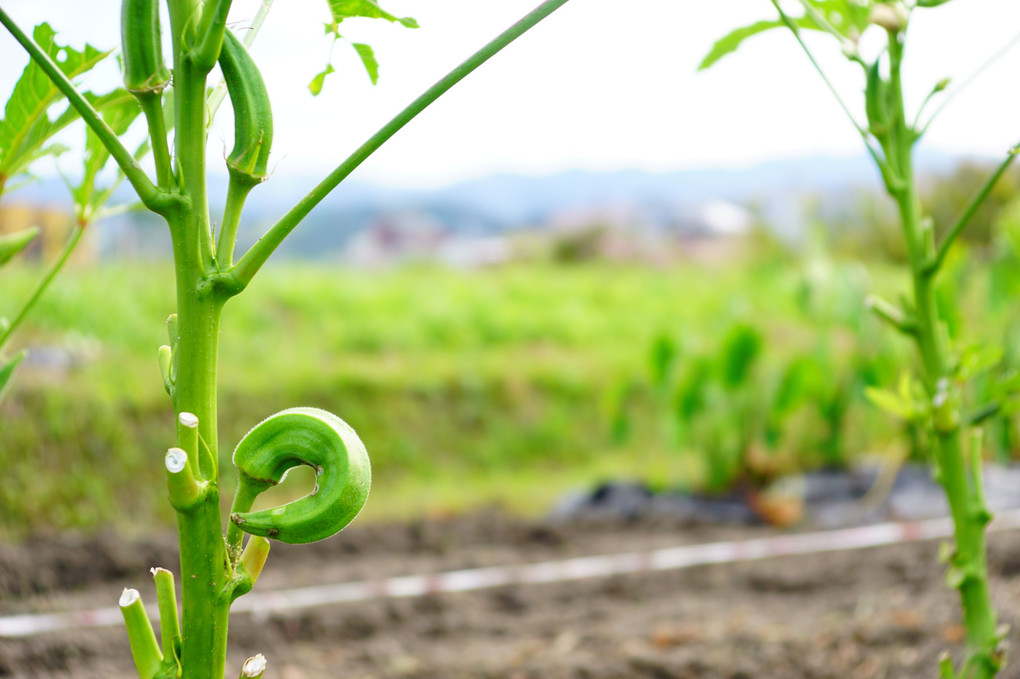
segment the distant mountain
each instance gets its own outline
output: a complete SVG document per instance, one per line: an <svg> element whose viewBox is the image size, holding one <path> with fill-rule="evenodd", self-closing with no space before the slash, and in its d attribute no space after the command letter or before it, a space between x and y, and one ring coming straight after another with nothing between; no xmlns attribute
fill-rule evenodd
<svg viewBox="0 0 1020 679"><path fill-rule="evenodd" d="M796 228L805 196L816 196L824 202L850 200L855 190L876 190L880 187L878 175L867 156L848 158L816 157L768 162L744 168L715 168L656 173L634 170L603 172L575 170L544 176L499 174L430 190L393 188L350 179L315 209L285 243L280 254L298 257L318 257L335 255L356 234L383 220L398 222L410 215L425 216L456 234L484 235L548 223L559 215L581 211L594 212L629 206L649 214L665 215L693 209L707 202L722 200L756 208L772 223L787 230ZM250 194L239 239L242 244L253 241L316 183L318 178L277 176ZM140 244L142 252L165 251L163 230L139 227L131 216L102 224L106 250L118 251L125 242L133 249ZM67 204L67 192L58 178L30 184L8 199ZM921 153L917 162L923 172L940 174L950 171L961 159L944 154ZM219 205L226 190L226 175L213 175L210 188L211 204ZM128 188L118 191L123 201L131 198Z"/></svg>

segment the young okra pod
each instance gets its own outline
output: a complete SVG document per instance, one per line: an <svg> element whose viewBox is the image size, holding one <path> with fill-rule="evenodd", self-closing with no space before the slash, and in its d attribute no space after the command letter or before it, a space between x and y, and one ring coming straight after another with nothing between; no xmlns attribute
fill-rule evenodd
<svg viewBox="0 0 1020 679"><path fill-rule="evenodd" d="M294 544L318 541L334 535L354 519L367 500L371 483L371 467L365 447L353 429L334 414L315 408L292 408L273 415L248 432L235 449L232 460L240 473L232 520L243 532ZM311 494L276 508L252 512L248 510L257 495L281 481L289 470L300 465L310 466L316 472L316 487Z"/></svg>
<svg viewBox="0 0 1020 679"><path fill-rule="evenodd" d="M228 170L232 176L256 185L266 178L273 133L272 115L268 93L260 72L244 46L228 29L224 35L219 61L233 110L235 123L234 146L227 159Z"/></svg>
<svg viewBox="0 0 1020 679"><path fill-rule="evenodd" d="M121 21L122 56L123 77L126 89L138 96L142 95L159 94L170 81L172 75L164 64L159 16L159 0L123 0L122 4Z"/></svg>

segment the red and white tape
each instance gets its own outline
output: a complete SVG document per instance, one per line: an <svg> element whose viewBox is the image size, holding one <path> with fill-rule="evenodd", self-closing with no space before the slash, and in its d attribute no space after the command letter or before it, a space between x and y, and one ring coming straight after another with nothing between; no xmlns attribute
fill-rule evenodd
<svg viewBox="0 0 1020 679"><path fill-rule="evenodd" d="M271 591L251 593L236 601L231 611L265 615L273 612L385 598L412 597L430 594L471 591L507 585L549 583L643 572L681 569L700 565L741 562L781 556L848 550L945 537L952 535L952 523L948 518L925 521L886 523L821 532L791 534L755 539L687 545L648 551L584 557L520 565L490 567ZM88 610L0 617L0 637L21 637L73 628L113 626L123 624L120 610L117 606ZM1000 513L988 529L998 531L1020 528L1020 508ZM156 618L155 606L149 606L149 613Z"/></svg>

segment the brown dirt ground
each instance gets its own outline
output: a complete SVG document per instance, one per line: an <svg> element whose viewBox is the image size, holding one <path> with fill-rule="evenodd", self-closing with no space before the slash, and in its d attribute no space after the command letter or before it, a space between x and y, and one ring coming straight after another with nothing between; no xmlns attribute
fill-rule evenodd
<svg viewBox="0 0 1020 679"><path fill-rule="evenodd" d="M554 679L833 678L846 679L935 677L936 655L945 648L959 654L961 635L956 594L945 588L934 542L829 554L777 558L756 562L554 584L515 586L477 592L339 605L257 618L243 613L232 617L230 668L239 668L244 658L261 651L270 661L267 679L342 677L346 679L445 678ZM772 529L692 529L660 524L548 525L488 513L444 521L351 528L329 541L302 547L275 546L257 588L261 590L480 566L528 562L770 534ZM172 536L127 544L111 536L38 540L18 546L0 546L0 614L114 605L122 586L137 586L148 601L155 601L147 568L176 562ZM135 676L122 628L57 632L24 639L0 639L0 677L115 678ZM1020 548L1015 531L991 535L992 589L1003 621L1015 624L1020 604ZM1001 676L1020 679L1020 657Z"/></svg>

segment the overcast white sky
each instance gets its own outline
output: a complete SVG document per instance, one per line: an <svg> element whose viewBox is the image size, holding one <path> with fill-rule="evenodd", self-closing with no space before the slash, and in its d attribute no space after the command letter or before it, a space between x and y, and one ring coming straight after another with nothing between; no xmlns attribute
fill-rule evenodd
<svg viewBox="0 0 1020 679"><path fill-rule="evenodd" d="M469 77L395 137L357 172L357 177L387 184L432 186L495 172L547 173L569 168L661 170L749 164L763 160L820 154L857 156L863 147L787 32L777 32L756 38L708 72L695 73L696 66L716 38L737 25L772 16L769 0L572 0L549 19ZM338 43L333 61L337 69L319 98L311 97L305 85L325 62L330 48L320 25L328 16L325 0L278 0L252 51L263 70L273 98L276 131L273 161L279 174L325 173L421 91L535 5L539 0L381 0L389 12L417 17L422 27L416 31L378 21L351 21L345 32L352 39L372 43L381 64L381 82L373 88L349 46ZM954 0L939 9L918 12L912 26L907 77L914 106L936 80L948 76L960 81L1020 32L1020 3L1015 0ZM947 109L924 141L927 147L960 153L997 156L1020 139L1020 50L1019 46L997 62ZM107 0L3 0L4 8L25 26L48 18L64 39L77 46L86 38L101 48L118 42L119 2ZM856 111L860 108L860 78L826 39L811 43ZM0 92L8 93L24 62L24 53L8 36L0 34ZM229 115L222 115L211 137L211 156L218 163L232 142ZM242 22L255 14L257 0L236 0L232 18Z"/></svg>

